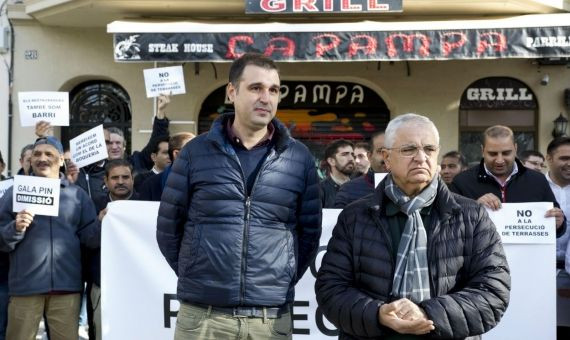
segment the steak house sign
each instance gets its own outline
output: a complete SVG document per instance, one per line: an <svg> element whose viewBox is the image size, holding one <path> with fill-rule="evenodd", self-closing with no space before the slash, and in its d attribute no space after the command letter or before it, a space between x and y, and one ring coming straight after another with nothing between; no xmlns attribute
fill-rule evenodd
<svg viewBox="0 0 570 340"><path fill-rule="evenodd" d="M440 60L463 59L526 58L570 57L570 26L555 26L553 27L537 27L466 29L445 30L383 31L273 32L238 32L234 33L222 32L210 33L206 32L144 33L114 33L114 59L121 62L138 61L184 61L223 62L235 59L247 52L255 52L262 53L278 61L345 61L368 60Z"/></svg>

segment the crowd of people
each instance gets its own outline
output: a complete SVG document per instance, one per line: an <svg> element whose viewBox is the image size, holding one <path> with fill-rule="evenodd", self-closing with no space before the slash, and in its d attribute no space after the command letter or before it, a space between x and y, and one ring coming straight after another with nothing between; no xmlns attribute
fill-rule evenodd
<svg viewBox="0 0 570 340"><path fill-rule="evenodd" d="M86 300L90 339L101 339L101 226L109 202L121 200L160 201L157 223L157 241L161 252L178 277L177 296L180 303L174 339L227 339L245 335L244 339L291 339L294 289L316 255L321 234L322 208L343 208L317 275L315 293L322 312L339 330L341 339L410 339L411 335L453 339L474 338L496 326L509 304L510 273L500 238L483 206L496 211L506 202L552 202L554 206L544 214L556 220L557 242L557 284L559 290L570 290L570 249L566 215L570 216L570 137L558 137L548 145L546 157L535 151L518 152L511 128L499 125L490 127L483 133L481 162L470 167L460 151L441 152L438 128L425 116L406 113L391 120L385 131L377 131L366 141L335 140L326 146L320 166L325 175L320 179L315 160L305 145L291 137L289 129L275 117L280 95L280 73L272 60L257 54L246 54L232 63L226 93L235 111L221 114L209 131L197 137L188 131L170 135L166 110L171 98L160 95L151 137L144 148L127 156L123 131L110 126L104 129L108 158L79 169L46 121L36 124L36 140L21 149L19 175L61 179L59 216L42 216L26 210L12 212L12 188L0 198L0 340L33 340L43 317L51 340L77 339L81 300ZM375 185L375 174L386 174L379 185ZM6 167L0 154L0 173Z"/></svg>

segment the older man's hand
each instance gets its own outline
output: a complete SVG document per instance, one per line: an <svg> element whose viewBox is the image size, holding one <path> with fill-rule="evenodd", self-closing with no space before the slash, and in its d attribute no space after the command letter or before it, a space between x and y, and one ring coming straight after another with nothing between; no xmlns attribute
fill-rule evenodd
<svg viewBox="0 0 570 340"><path fill-rule="evenodd" d="M40 121L36 123L35 128L35 134L40 138L49 136L53 136L53 127L49 122L45 121Z"/></svg>
<svg viewBox="0 0 570 340"><path fill-rule="evenodd" d="M495 211L501 208L501 200L495 195L491 193L487 193L477 199L477 202L481 203L487 207L488 208Z"/></svg>
<svg viewBox="0 0 570 340"><path fill-rule="evenodd" d="M426 334L434 330L435 328L433 321L429 320L425 312L421 308L411 301L407 299L401 299L391 303L382 305L379 310L379 320L381 324L392 329L401 334L412 334L419 335Z"/></svg>
<svg viewBox="0 0 570 340"><path fill-rule="evenodd" d="M34 217L33 213L26 210L21 210L16 216L15 223L15 227L18 232L24 232L30 225L33 221Z"/></svg>
<svg viewBox="0 0 570 340"><path fill-rule="evenodd" d="M555 208L557 207L551 209L546 212L545 217L555 217L556 223L556 229L560 228L561 227L564 220L564 215L563 211L559 208Z"/></svg>

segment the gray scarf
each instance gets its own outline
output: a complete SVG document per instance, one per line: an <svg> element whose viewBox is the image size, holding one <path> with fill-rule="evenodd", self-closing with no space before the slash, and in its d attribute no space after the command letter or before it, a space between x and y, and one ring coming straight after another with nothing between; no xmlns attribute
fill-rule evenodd
<svg viewBox="0 0 570 340"><path fill-rule="evenodd" d="M436 175L430 183L420 194L412 198L405 195L393 181L391 173L386 179L385 192L388 197L399 207L402 212L408 216L402 236L399 244L395 272L393 282L392 295L396 297L409 299L415 303L419 303L427 299L431 298L427 252L427 234L420 214L420 210L425 207L430 206L433 202L437 192L438 180Z"/></svg>

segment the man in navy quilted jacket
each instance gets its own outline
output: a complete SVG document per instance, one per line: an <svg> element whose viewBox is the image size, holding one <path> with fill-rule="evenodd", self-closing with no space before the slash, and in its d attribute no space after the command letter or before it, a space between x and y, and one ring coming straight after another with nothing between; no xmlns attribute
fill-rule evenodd
<svg viewBox="0 0 570 340"><path fill-rule="evenodd" d="M321 207L316 166L313 158L305 146L291 137L286 127L275 118L280 92L280 77L276 66L272 60L257 54L245 54L231 65L226 95L234 103L235 113L221 115L213 124L209 132L196 137L185 146L173 164L162 196L157 225L157 239L161 251L178 277L177 296L180 302L175 335L175 339L292 339L291 305L294 300L294 286L306 270L316 253L321 232Z"/></svg>

